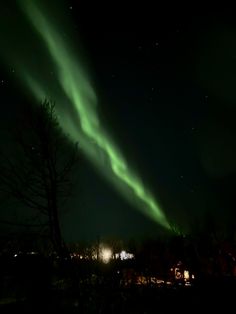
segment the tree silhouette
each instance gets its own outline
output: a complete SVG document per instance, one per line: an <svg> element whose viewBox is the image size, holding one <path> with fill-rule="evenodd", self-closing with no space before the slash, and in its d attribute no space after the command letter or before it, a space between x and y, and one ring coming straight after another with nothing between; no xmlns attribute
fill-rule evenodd
<svg viewBox="0 0 236 314"><path fill-rule="evenodd" d="M66 248L62 237L59 218L59 210L71 193L73 182L73 169L77 162L78 158L78 151L77 144L72 144L62 130L59 124L55 111L55 105L52 101L45 100L38 106L28 106L23 112L18 123L20 127L15 134L12 143L12 150L6 154L1 154L0 167L0 187L1 191L10 198L15 199L25 206L39 213L44 223L46 221L54 250L61 256L65 254Z"/></svg>

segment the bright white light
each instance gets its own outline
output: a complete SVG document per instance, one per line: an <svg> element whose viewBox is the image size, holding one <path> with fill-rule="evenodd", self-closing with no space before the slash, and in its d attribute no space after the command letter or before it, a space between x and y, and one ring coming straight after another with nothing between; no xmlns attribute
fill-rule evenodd
<svg viewBox="0 0 236 314"><path fill-rule="evenodd" d="M121 251L120 256L121 260L123 260L127 259L127 253L125 251Z"/></svg>
<svg viewBox="0 0 236 314"><path fill-rule="evenodd" d="M189 271L188 270L184 270L184 280L187 281L190 279Z"/></svg>
<svg viewBox="0 0 236 314"><path fill-rule="evenodd" d="M127 253L127 252L123 250L122 252L121 250L120 257L121 260L133 259L134 257L134 255L130 253Z"/></svg>
<svg viewBox="0 0 236 314"><path fill-rule="evenodd" d="M14 253L14 257L17 257L19 255L15 254Z"/></svg>
<svg viewBox="0 0 236 314"><path fill-rule="evenodd" d="M107 248L102 248L100 254L101 259L104 263L108 263L112 257L112 253L111 249Z"/></svg>

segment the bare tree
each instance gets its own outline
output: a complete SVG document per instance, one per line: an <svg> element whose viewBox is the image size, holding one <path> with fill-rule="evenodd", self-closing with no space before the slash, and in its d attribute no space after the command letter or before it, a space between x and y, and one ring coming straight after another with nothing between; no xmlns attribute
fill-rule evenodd
<svg viewBox="0 0 236 314"><path fill-rule="evenodd" d="M77 144L72 144L62 130L59 124L55 111L55 104L50 101L46 100L38 106L30 107L25 108L24 113L21 117L20 122L20 127L15 135L12 143L13 147L8 155L5 153L0 156L0 190L14 200L15 199L25 206L29 208L42 217L45 216L42 220L47 222L51 240L55 251L61 256L65 254L65 245L62 237L59 218L59 210L70 194L73 183L73 173L72 168L75 166L78 159L78 151Z"/></svg>

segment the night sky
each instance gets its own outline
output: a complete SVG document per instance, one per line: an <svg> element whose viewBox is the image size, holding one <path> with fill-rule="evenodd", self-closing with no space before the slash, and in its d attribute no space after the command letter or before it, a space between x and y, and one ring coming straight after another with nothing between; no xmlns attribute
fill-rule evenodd
<svg viewBox="0 0 236 314"><path fill-rule="evenodd" d="M74 46L83 56L98 98L97 108L102 124L105 125L132 167L136 170L161 204L168 218L186 232L190 232L205 225L209 221L224 232L234 227L235 207L236 135L235 113L236 109L236 23L229 9L193 10L163 7L155 8L147 5L133 10L114 2L111 7L97 8L75 1L67 1L60 6L56 1L51 1L48 9L55 12L55 19L62 18L61 28L65 20L69 20L73 29L69 34L65 26L64 40L73 42ZM94 239L99 236L115 236L125 238L142 238L159 235L161 227L129 204L95 169L88 161L84 160L78 170L79 183L78 190L69 202L62 218L64 236L69 241L78 241L82 239ZM1 146L6 145L6 129L12 127L14 117L20 109L20 104L30 98L26 89L21 85L20 76L13 64L2 58L0 74L1 130ZM27 27L17 27L19 11L13 0L11 4L1 3L3 14L9 13L8 28L1 25L0 38L2 42L1 50L5 49L5 42L8 32L27 32ZM44 57L40 54L32 56L31 63L40 62ZM29 39L27 47L23 47L21 53L32 47ZM6 215L3 204L1 211ZM11 209L8 204L7 210L10 214Z"/></svg>

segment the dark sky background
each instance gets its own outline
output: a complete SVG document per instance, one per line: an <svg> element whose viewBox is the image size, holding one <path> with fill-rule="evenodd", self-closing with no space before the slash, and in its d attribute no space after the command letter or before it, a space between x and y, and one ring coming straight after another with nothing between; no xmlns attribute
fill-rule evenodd
<svg viewBox="0 0 236 314"><path fill-rule="evenodd" d="M73 44L82 41L89 67L99 100L99 110L102 121L109 129L132 166L138 171L151 188L154 194L161 202L168 216L180 226L190 232L210 219L218 227L228 231L233 225L235 217L236 126L235 122L236 100L236 23L230 9L189 9L162 7L146 6L133 10L120 3L114 3L109 7L93 7L92 3L85 6L82 2L70 0L66 2L64 13L72 22L75 36ZM160 227L130 206L104 179L97 174L89 163L84 162L78 174L81 186L68 205L68 209L63 216L63 230L67 241L77 241L83 239L94 239L98 236L115 236L125 238L135 238L155 236L159 234ZM14 71L10 64L1 68L0 79L1 124L3 129L13 119L18 103L24 100L25 91L21 90L14 79ZM1 142L5 144L5 136L2 131Z"/></svg>

